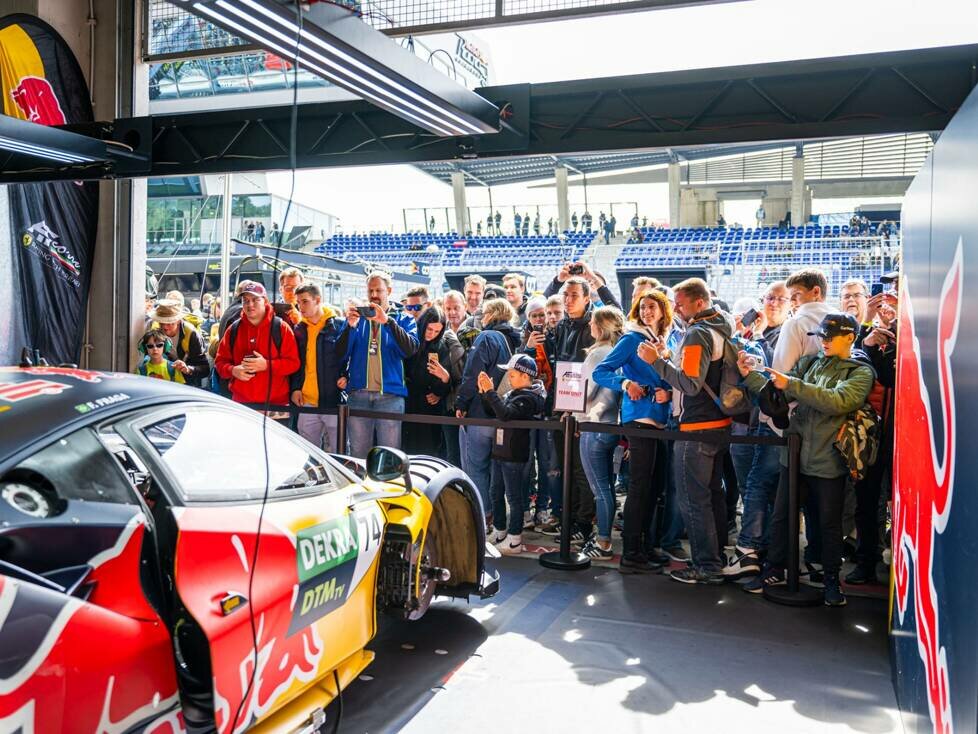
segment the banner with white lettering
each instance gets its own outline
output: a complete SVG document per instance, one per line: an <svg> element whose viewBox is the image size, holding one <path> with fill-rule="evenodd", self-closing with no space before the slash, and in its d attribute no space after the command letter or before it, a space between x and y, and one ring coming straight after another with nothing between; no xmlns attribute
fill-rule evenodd
<svg viewBox="0 0 978 734"><path fill-rule="evenodd" d="M0 232L7 241L0 243L0 309L5 316L0 321L0 364L15 363L25 345L37 350L51 363L79 362L81 352L98 216L98 183L70 181L0 187L0 216L5 205L8 213ZM87 86L77 61L61 37L49 25L29 15L11 15L0 19L0 66L2 70L3 114L45 125L61 125L93 121L93 115Z"/></svg>

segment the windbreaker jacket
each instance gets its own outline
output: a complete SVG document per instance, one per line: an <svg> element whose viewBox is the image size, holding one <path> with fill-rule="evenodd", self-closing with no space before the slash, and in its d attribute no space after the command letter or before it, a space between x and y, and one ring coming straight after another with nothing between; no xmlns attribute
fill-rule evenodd
<svg viewBox="0 0 978 734"><path fill-rule="evenodd" d="M220 377L229 381L232 400L242 403L264 403L270 395L270 404L278 406L288 405L290 394L290 376L299 369L300 361L295 337L289 324L281 319L277 322L281 329L281 348L277 349L270 333L274 313L271 305L266 305L265 317L257 325L253 325L246 318L242 318L236 334L233 355L230 344L232 330L227 330L221 340L215 360L215 366ZM232 378L232 368L241 363L243 358L255 350L269 361L269 369L255 374L251 380L243 381ZM269 395L269 379L271 379L271 391ZM271 354L267 353L270 346Z"/></svg>
<svg viewBox="0 0 978 734"><path fill-rule="evenodd" d="M789 401L798 401L785 434L794 433L801 437L799 469L801 473L816 477L831 478L847 475L849 471L840 452L834 446L836 435L849 414L862 407L870 393L875 379L875 372L869 364L859 359L841 359L837 357L826 357L821 354L803 357L789 373L788 387L783 391ZM757 395L768 381L760 372L750 372L744 382L752 394ZM781 464L787 466L787 450L782 449Z"/></svg>
<svg viewBox="0 0 978 734"><path fill-rule="evenodd" d="M336 385L339 378L345 375L347 363L344 346L341 341L344 331L345 319L334 316L332 309L323 306L323 318L327 320L316 336L315 362L319 400L318 407L331 408L345 402L345 393ZM291 377L291 391L302 390L305 379L309 332L307 320L302 319L294 330L295 337L300 364L299 368Z"/></svg>
<svg viewBox="0 0 978 734"><path fill-rule="evenodd" d="M461 383L456 397L456 409L465 412L468 418L485 418L490 417L479 398L477 379L480 372L485 371L493 380L494 385L498 388L505 373L498 365L507 363L514 351L513 340L509 335L515 335L517 345L519 334L510 324L497 322L487 327L479 334L467 356Z"/></svg>
<svg viewBox="0 0 978 734"><path fill-rule="evenodd" d="M703 389L704 384L708 385L715 395L719 395L722 372L724 339L732 338L733 326L729 318L716 308L711 307L699 313L691 319L678 351L678 367L670 361L659 359L651 366L656 373L680 394L680 430L687 431L723 429L729 429L732 419L724 414L709 393Z"/></svg>
<svg viewBox="0 0 978 734"><path fill-rule="evenodd" d="M380 353L382 368L382 392L407 397L404 364L418 349L419 343L415 320L408 313L391 308L388 312L388 322L380 328ZM367 383L367 364L371 322L361 317L356 327L344 327L348 333L347 354L349 361L349 386L350 391L366 389Z"/></svg>
<svg viewBox="0 0 978 734"><path fill-rule="evenodd" d="M658 388L669 390L670 386L650 365L637 356L637 348L647 337L646 330L630 322L626 331L609 354L596 366L591 378L599 385L623 394L621 408L621 424L633 421L651 421L660 426L665 426L668 421L671 409L671 403L656 403L654 399L654 390ZM632 400L622 386L626 379L648 388L646 396L639 400Z"/></svg>

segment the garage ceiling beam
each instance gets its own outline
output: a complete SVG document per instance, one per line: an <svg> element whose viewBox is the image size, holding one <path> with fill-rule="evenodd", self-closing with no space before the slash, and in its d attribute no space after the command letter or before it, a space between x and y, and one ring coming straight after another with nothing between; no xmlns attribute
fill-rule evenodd
<svg viewBox="0 0 978 734"><path fill-rule="evenodd" d="M440 138L380 109L359 101L301 105L298 113L297 166L303 168L453 161L534 155L553 156L607 151L660 150L671 147L941 131L976 84L977 45L962 46L826 59L537 84L491 87L477 90L487 101L512 114L503 130L494 135ZM290 106L213 111L116 121L116 127L152 127L151 177L287 169L290 161L279 145L289 138ZM0 183L39 179L36 172L5 172Z"/></svg>

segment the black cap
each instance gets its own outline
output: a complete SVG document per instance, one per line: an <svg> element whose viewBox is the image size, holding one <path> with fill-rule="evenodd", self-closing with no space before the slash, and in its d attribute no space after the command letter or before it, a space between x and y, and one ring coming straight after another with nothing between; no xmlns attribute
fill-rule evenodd
<svg viewBox="0 0 978 734"><path fill-rule="evenodd" d="M483 300L486 301L492 300L498 298L505 298L505 289L496 284L487 284L484 290Z"/></svg>
<svg viewBox="0 0 978 734"><path fill-rule="evenodd" d="M900 272L897 270L893 270L895 271L890 271L884 274L880 277L880 282L885 283L890 283L894 282L898 280L900 276Z"/></svg>
<svg viewBox="0 0 978 734"><path fill-rule="evenodd" d="M852 315L845 313L833 313L825 316L822 320L817 330L812 332L808 332L808 336L817 336L821 338L831 338L842 335L858 333L858 323Z"/></svg>

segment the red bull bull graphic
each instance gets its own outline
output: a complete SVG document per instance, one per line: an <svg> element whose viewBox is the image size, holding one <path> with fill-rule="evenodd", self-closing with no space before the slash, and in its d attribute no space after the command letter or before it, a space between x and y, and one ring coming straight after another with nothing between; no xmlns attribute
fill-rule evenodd
<svg viewBox="0 0 978 734"><path fill-rule="evenodd" d="M10 94L11 98L21 111L26 120L40 124L52 126L67 124L67 120L57 96L51 84L47 79L34 76L24 76Z"/></svg>
<svg viewBox="0 0 978 734"><path fill-rule="evenodd" d="M953 732L947 652L941 641L941 623L938 594L934 581L935 544L945 529L952 507L957 441L953 375L950 360L957 339L963 296L962 245L959 241L952 264L944 280L939 302L937 352L940 416L932 416L930 397L921 365L921 345L916 332L912 294L905 278L901 300L898 376L899 398L896 404L896 448L894 465L893 558L896 608L901 625L911 603L915 616L918 652L924 668L928 706L934 731L946 734ZM935 430L943 433L943 451L938 452Z"/></svg>

